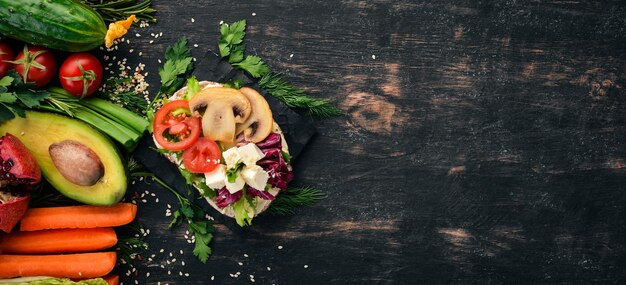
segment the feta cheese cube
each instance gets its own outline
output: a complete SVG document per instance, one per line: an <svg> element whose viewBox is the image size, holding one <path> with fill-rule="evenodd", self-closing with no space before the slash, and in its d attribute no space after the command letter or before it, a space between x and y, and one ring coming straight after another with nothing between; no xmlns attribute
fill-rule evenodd
<svg viewBox="0 0 626 285"><path fill-rule="evenodd" d="M225 185L226 178L225 171L225 166L220 164L216 169L210 172L206 173L205 174L205 182L207 186L213 189L220 189L224 187Z"/></svg>
<svg viewBox="0 0 626 285"><path fill-rule="evenodd" d="M225 185L228 191L232 194L233 194L241 190L244 186L245 185L245 181L242 176L241 173L238 173L236 180L232 183L228 181L228 177L224 179Z"/></svg>
<svg viewBox="0 0 626 285"><path fill-rule="evenodd" d="M269 177L268 173L261 167L257 165L253 165L251 166L245 166L240 172L239 176L243 177L246 183L251 187L264 192Z"/></svg>
<svg viewBox="0 0 626 285"><path fill-rule="evenodd" d="M226 164L227 168L231 168L232 167L240 161L242 157L241 156L238 148L237 147L233 147L223 152L222 155Z"/></svg>
<svg viewBox="0 0 626 285"><path fill-rule="evenodd" d="M264 157L264 155L260 148L255 144L253 143L250 143L238 148L242 161L245 165L250 166L256 165L257 161Z"/></svg>

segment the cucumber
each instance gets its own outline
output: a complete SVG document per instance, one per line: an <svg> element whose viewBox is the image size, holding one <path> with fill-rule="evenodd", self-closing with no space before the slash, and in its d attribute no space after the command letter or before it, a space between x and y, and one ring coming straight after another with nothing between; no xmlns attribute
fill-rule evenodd
<svg viewBox="0 0 626 285"><path fill-rule="evenodd" d="M90 50L103 44L107 29L103 18L93 9L77 1L71 0L0 0L0 35L16 39L27 43L64 51L74 52Z"/></svg>

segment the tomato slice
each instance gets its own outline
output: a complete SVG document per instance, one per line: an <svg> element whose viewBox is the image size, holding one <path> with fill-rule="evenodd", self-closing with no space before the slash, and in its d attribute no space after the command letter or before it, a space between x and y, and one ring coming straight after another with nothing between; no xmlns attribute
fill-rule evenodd
<svg viewBox="0 0 626 285"><path fill-rule="evenodd" d="M219 166L221 154L220 149L216 142L206 137L200 137L193 146L185 150L182 157L183 163L186 169L193 173L203 173L210 172Z"/></svg>
<svg viewBox="0 0 626 285"><path fill-rule="evenodd" d="M184 150L190 147L197 141L200 136L201 130L201 122L199 117L190 117L189 104L187 100L175 100L164 105L156 112L153 124L154 135L157 142L163 148L173 151L179 151Z"/></svg>

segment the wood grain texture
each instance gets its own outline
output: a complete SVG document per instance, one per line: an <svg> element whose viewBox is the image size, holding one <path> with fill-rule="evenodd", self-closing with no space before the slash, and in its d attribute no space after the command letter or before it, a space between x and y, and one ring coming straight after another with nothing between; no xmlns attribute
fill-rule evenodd
<svg viewBox="0 0 626 285"><path fill-rule="evenodd" d="M235 223L212 212L218 222L213 256L206 265L194 260L183 229L167 231L166 203L176 203L156 186L134 185L139 194L146 188L159 194L159 204L152 197L140 211L140 221L150 229L152 262L144 258L136 274L140 284L213 284L243 284L250 283L250 273L259 284L384 284L619 283L626 278L626 167L625 134L626 3L622 1L386 1L286 1L154 1L159 21L130 39L135 52L118 50L118 58L127 57L129 64L146 63L152 90L158 89L157 59L163 59L164 48L183 35L189 38L195 57L215 49L220 21L230 22L244 18L248 20L247 50L264 58L274 70L318 97L329 99L347 113L344 117L316 121L319 134L296 164L296 184L317 186L329 197L314 207L302 208L294 217L260 217L251 228L239 229ZM164 36L154 39L148 34L161 32Z"/></svg>

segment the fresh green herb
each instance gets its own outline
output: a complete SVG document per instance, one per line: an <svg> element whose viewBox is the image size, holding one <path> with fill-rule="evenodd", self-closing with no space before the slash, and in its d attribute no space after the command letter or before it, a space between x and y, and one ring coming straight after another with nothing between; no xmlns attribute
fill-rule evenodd
<svg viewBox="0 0 626 285"><path fill-rule="evenodd" d="M205 219L206 213L197 205L168 185L154 174L149 172L141 172L137 171L130 174L134 177L143 177L150 178L158 184L175 195L180 204L180 208L173 213L173 219L168 226L171 228L177 226L184 222L187 222L189 231L195 236L195 244L193 254L202 262L205 264L212 252L209 245L213 237L212 232L213 234L214 229L212 221Z"/></svg>
<svg viewBox="0 0 626 285"><path fill-rule="evenodd" d="M157 11L151 7L152 0L137 1L135 0L82 0L80 1L92 8L102 16L105 21L112 22L125 19L131 15L136 15L137 18L148 22L157 22L153 15Z"/></svg>
<svg viewBox="0 0 626 285"><path fill-rule="evenodd" d="M141 96L139 96L140 92L136 91L139 83L137 79L132 75L128 75L125 72L116 77L109 78L102 87L103 91L97 93L100 98L110 101L138 114L145 114L148 104L145 98Z"/></svg>
<svg viewBox="0 0 626 285"><path fill-rule="evenodd" d="M141 234L145 231L139 223L133 222L132 224L126 225L121 228L116 229L116 232L118 232L118 241L116 245L116 250L118 253L118 258L121 262L126 264L130 263L134 260L144 251L148 249L148 243L140 238Z"/></svg>
<svg viewBox="0 0 626 285"><path fill-rule="evenodd" d="M283 79L281 75L273 73L267 73L258 81L259 85L273 96L284 103L288 106L294 108L299 108L308 111L311 115L319 117L328 117L337 116L342 114L341 110L332 105L328 100L310 97L304 90L294 86Z"/></svg>
<svg viewBox="0 0 626 285"><path fill-rule="evenodd" d="M159 69L159 73L161 80L161 86L160 90L148 106L146 110L147 117L151 121L153 120L155 111L159 104L162 104L164 100L163 96L171 95L182 87L193 71L194 67L193 60L188 46L188 42L186 38L182 36L174 45L167 48L165 56L166 60L165 64Z"/></svg>
<svg viewBox="0 0 626 285"><path fill-rule="evenodd" d="M7 75L0 79L0 123L13 119L16 116L25 117L25 108L29 109L39 107L45 99L50 96L46 90L34 90L32 84L24 84L21 79L20 75L14 71L10 71Z"/></svg>
<svg viewBox="0 0 626 285"><path fill-rule="evenodd" d="M244 164L241 162L237 162L233 167L226 170L226 176L228 180L230 183L234 183L236 181L238 174L239 170L242 168Z"/></svg>
<svg viewBox="0 0 626 285"><path fill-rule="evenodd" d="M273 215L291 215L295 214L295 209L300 206L312 205L325 197L325 194L319 190L311 187L299 187L297 188L289 188L284 192L277 196L275 200L270 205L265 213Z"/></svg>
<svg viewBox="0 0 626 285"><path fill-rule="evenodd" d="M229 88L236 89L238 90L242 88L244 83L244 81L242 80L231 80L233 81L229 81L223 84L224 87Z"/></svg>
<svg viewBox="0 0 626 285"><path fill-rule="evenodd" d="M243 60L243 48L239 48L243 46L243 40L245 36L246 20L241 20L230 24L222 24L220 27L220 31L221 37L218 45L221 57L229 57L229 62L238 62ZM239 50L241 52L239 55ZM230 54L235 54L234 56Z"/></svg>
<svg viewBox="0 0 626 285"><path fill-rule="evenodd" d="M261 58L257 56L246 56L244 60L239 62L231 63L236 67L237 67L246 71L255 78L261 77L270 72L268 65L264 62L263 62Z"/></svg>
<svg viewBox="0 0 626 285"><path fill-rule="evenodd" d="M246 21L242 20L229 25L225 23L220 26L220 32L221 36L218 46L221 56L234 66L245 71L255 78L260 78L259 85L273 96L287 105L292 108L299 108L308 111L311 115L319 117L328 117L341 115L343 113L327 100L310 97L304 90L296 87L284 80L280 74L270 72L268 65L259 57L250 55L244 56L245 45L243 41L245 37Z"/></svg>

